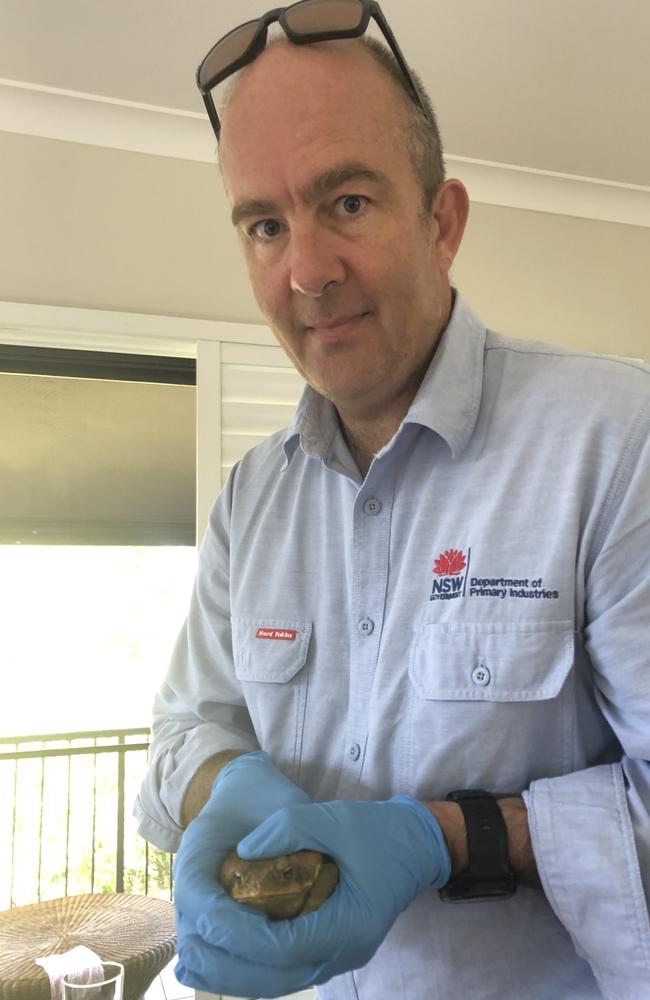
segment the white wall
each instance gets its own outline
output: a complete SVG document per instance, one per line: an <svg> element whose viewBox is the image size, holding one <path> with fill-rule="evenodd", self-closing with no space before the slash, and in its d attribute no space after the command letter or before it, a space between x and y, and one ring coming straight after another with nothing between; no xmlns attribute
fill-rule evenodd
<svg viewBox="0 0 650 1000"><path fill-rule="evenodd" d="M250 323L261 322L231 225L216 166L0 132L0 300L38 303ZM474 203L454 274L457 284L488 324L510 335L550 340L591 350L648 358L650 354L650 297L647 293L650 228Z"/></svg>

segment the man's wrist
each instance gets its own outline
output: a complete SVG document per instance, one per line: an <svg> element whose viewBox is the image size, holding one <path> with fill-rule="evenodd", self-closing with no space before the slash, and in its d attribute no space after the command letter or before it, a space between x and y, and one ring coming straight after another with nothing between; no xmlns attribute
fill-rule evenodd
<svg viewBox="0 0 650 1000"><path fill-rule="evenodd" d="M504 796L497 799L498 804L505 821L508 837L508 854L511 866L522 883L537 888L541 888L541 883L537 869L536 861L533 853L526 804L521 796Z"/></svg>
<svg viewBox="0 0 650 1000"><path fill-rule="evenodd" d="M528 823L527 809L521 796L509 796L496 799L504 819L508 836L508 859L512 868L522 883L537 887L541 886L533 853ZM450 853L453 877L466 870L469 864L466 827L462 809L457 803L437 800L423 803L439 823Z"/></svg>
<svg viewBox="0 0 650 1000"><path fill-rule="evenodd" d="M184 830L194 818L195 818L209 799L215 781L227 763L246 752L246 751L225 750L209 758L198 767L186 789L181 808L181 822Z"/></svg>
<svg viewBox="0 0 650 1000"><path fill-rule="evenodd" d="M467 842L464 818L460 806L456 803L444 801L429 801L423 803L437 821L443 834L450 856L452 868L450 873L453 877L468 866L468 857Z"/></svg>

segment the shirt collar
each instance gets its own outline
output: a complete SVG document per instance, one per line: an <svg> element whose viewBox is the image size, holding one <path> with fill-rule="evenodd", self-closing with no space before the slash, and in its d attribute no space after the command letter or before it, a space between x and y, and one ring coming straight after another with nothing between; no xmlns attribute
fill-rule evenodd
<svg viewBox="0 0 650 1000"><path fill-rule="evenodd" d="M468 444L476 423L481 397L486 329L457 292L450 319L442 335L426 374L402 424L420 424L439 434L449 445L453 458L457 458ZM287 430L284 440L285 460L283 470L288 466L299 444L306 453L323 459L327 456L340 429L335 407L311 387L306 385L295 413L294 420Z"/></svg>
<svg viewBox="0 0 650 1000"><path fill-rule="evenodd" d="M476 424L481 399L486 328L457 292L450 319L440 339L433 358L403 423L420 424L439 434L449 445L453 458L457 458L468 444Z"/></svg>

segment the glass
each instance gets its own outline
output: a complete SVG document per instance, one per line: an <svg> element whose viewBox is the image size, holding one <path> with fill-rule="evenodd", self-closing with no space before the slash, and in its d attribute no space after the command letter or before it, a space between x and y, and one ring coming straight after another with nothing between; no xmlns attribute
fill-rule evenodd
<svg viewBox="0 0 650 1000"><path fill-rule="evenodd" d="M371 17L376 21L402 72L411 98L429 119L430 115L421 98L417 87L385 16L376 0L300 0L289 7L276 8L231 30L212 47L199 66L196 77L215 135L219 141L221 126L212 95L213 89L226 78L254 60L265 48L269 26L277 21L293 44L307 44L322 41L359 37L366 31Z"/></svg>
<svg viewBox="0 0 650 1000"><path fill-rule="evenodd" d="M62 977L62 1000L123 1000L124 972L124 966L117 962L101 962L102 978L98 979L94 976L95 982L79 981L88 976L91 970L85 972Z"/></svg>

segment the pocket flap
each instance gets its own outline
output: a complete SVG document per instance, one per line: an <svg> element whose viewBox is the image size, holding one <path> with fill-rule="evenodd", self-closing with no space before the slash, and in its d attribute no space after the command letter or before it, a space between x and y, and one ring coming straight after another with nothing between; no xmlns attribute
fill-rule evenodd
<svg viewBox="0 0 650 1000"><path fill-rule="evenodd" d="M285 683L301 670L306 661L313 623L291 620L278 620L246 618L231 618L235 674L239 680L272 683Z"/></svg>
<svg viewBox="0 0 650 1000"><path fill-rule="evenodd" d="M550 699L558 695L572 666L574 657L574 634L571 620L546 622L492 623L451 623L427 625L417 629L409 664L409 674L412 685L419 696L426 699L497 701L530 701Z"/></svg>

